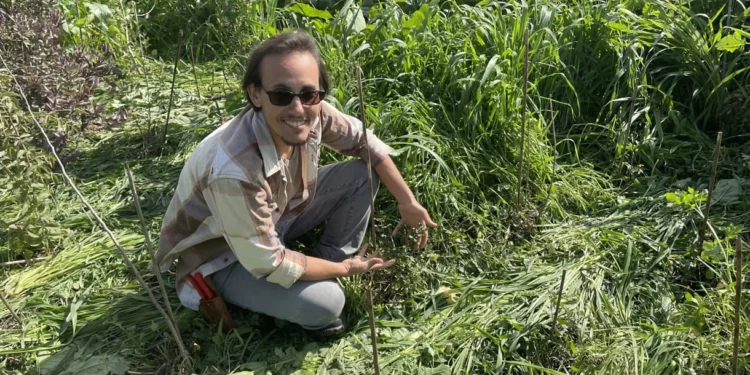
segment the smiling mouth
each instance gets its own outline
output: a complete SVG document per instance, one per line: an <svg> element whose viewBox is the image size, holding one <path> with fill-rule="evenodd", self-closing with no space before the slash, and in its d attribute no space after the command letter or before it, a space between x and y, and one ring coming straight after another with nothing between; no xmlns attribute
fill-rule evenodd
<svg viewBox="0 0 750 375"><path fill-rule="evenodd" d="M290 120L286 119L281 121L283 122L283 123L293 128L297 129L302 127L307 124L308 124L308 120Z"/></svg>

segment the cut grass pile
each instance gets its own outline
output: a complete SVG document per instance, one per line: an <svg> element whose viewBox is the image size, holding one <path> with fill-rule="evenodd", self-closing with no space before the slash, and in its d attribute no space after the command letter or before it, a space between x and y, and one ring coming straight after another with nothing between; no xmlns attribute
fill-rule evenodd
<svg viewBox="0 0 750 375"><path fill-rule="evenodd" d="M394 201L384 189L376 201L377 245L399 261L392 269L372 275L382 374L722 374L730 371L734 311L734 240L750 223L748 125L748 11L736 3L729 19L724 1L676 2L599 1L479 2L343 2L325 10L300 3L210 1L193 4L169 1L93 3L67 0L13 3L1 15L0 52L10 69L0 68L0 263L47 257L27 264L2 266L0 289L23 322L19 325L4 306L0 307L0 357L3 373L78 374L177 373L180 354L166 324L107 237L57 173L12 78L17 77L43 127L56 135L58 151L70 156L65 166L80 190L113 231L156 295L160 295L124 169L131 166L151 237L155 239L184 161L199 141L244 106L239 85L248 46L286 27L307 29L319 42L335 84L328 100L343 111L358 115L354 67L364 69L368 124L395 149L394 160L439 227L424 252L412 253L401 239L387 237L400 218ZM196 312L181 308L173 287L174 273L165 273L165 283L181 333L199 374L358 374L373 373L364 278L343 279L350 329L343 338L321 341L286 323L233 308L237 329L226 334L206 324ZM699 245L716 130L724 132L706 242ZM515 206L523 111L527 109L521 208ZM523 97L524 30L529 30L529 90ZM739 369L749 372L750 339L741 338ZM745 293L740 316L740 332L748 332L750 307ZM178 29L183 29L174 90L171 86ZM563 273L566 277L555 323L557 297ZM329 151L323 152L324 163L342 159ZM169 113L167 143L159 143Z"/></svg>

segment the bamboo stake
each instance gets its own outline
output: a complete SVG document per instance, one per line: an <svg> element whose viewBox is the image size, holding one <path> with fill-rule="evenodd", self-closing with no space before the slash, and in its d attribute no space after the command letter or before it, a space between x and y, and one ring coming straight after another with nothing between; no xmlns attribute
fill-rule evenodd
<svg viewBox="0 0 750 375"><path fill-rule="evenodd" d="M562 293L564 288L564 284L567 270L563 268L563 271L560 283L558 292L554 316L552 326L552 332L555 333L556 331L557 320L559 311Z"/></svg>
<svg viewBox="0 0 750 375"><path fill-rule="evenodd" d="M130 167L126 162L126 170L131 190L131 192L139 219L140 220L146 243L147 249L151 257L152 263L152 272L154 272L156 276L167 311L169 319L171 320L172 324L176 326L176 320L174 316L159 268L156 262L156 258L151 241L145 218L142 212L136 188Z"/></svg>
<svg viewBox="0 0 750 375"><path fill-rule="evenodd" d="M726 28L731 27L732 7L734 1L732 0L727 0L726 22L724 26ZM727 55L725 52L722 56L722 63L721 80L725 79L726 73L726 67Z"/></svg>
<svg viewBox="0 0 750 375"><path fill-rule="evenodd" d="M361 68L357 67L357 84L359 99L361 119L363 126L364 137L367 150L368 160L368 176L370 188L370 241L377 251L376 240L374 215L375 217L374 206L374 188L372 182L372 171L369 143L367 136L366 115L362 85L362 73ZM377 339L377 334L374 321L374 316L372 292L372 286L370 281L366 291L368 297L369 317L369 322L371 334L371 343L373 351L373 364L375 375L380 375L378 356Z"/></svg>
<svg viewBox="0 0 750 375"><path fill-rule="evenodd" d="M736 268L735 293L735 305L734 328L733 356L732 359L732 374L737 375L738 357L740 332L739 331L739 323L741 304L742 278L742 241L740 236L738 235L736 239L735 270Z"/></svg>
<svg viewBox="0 0 750 375"><path fill-rule="evenodd" d="M712 196L717 172L718 161L722 138L722 132L718 132L717 137L716 144L713 156L713 160L711 176L708 193L708 197L705 208L704 212L704 216L702 229L699 234L698 251L702 248L705 237L705 233L707 226L711 203Z"/></svg>
<svg viewBox="0 0 750 375"><path fill-rule="evenodd" d="M73 182L67 173L64 166L59 157L48 136L36 118L25 94L22 87L13 74L12 76L14 81L36 126L43 136L53 155L60 167L61 174L71 187L87 209L90 211L96 220L120 252L125 262L134 274L141 285L146 291L152 303L166 320L179 348L181 354L183 358L183 364L191 368L190 358L179 333L179 332L169 319L164 310L157 302L151 290L142 278L139 271L129 259L125 251L94 208L88 202ZM0 53L0 59L7 70L11 72L5 61Z"/></svg>
<svg viewBox="0 0 750 375"><path fill-rule="evenodd" d="M637 99L638 83L637 79L634 79L634 83L633 92L631 99L629 111L628 126L624 136L626 138L622 140L623 146L628 143L629 136L632 130L633 119L635 108L635 104ZM633 162L633 154L631 154L631 165ZM625 146L622 152L625 153Z"/></svg>
<svg viewBox="0 0 750 375"><path fill-rule="evenodd" d="M528 28L524 32L524 76L522 100L522 126L521 137L520 162L517 177L517 202L516 200L517 210L520 210L521 202L521 192L523 172L525 139L526 123L526 98L528 87Z"/></svg>
<svg viewBox="0 0 750 375"><path fill-rule="evenodd" d="M193 47L191 44L190 49L190 58L193 72L194 80L198 97L198 100L200 103L201 99L201 95L199 85L197 78L197 74L196 69L194 56L193 51Z"/></svg>
<svg viewBox="0 0 750 375"><path fill-rule="evenodd" d="M162 145L166 142L166 138L167 134L173 99L175 81L176 77L176 71L180 56L180 52L183 35L183 31L181 29L178 34L178 39L177 50L175 56L174 64L173 69L173 74L170 93L170 98L168 106L167 118L165 123L162 137L161 144Z"/></svg>
<svg viewBox="0 0 750 375"><path fill-rule="evenodd" d="M23 325L21 320L10 305L2 293L0 293L0 298L15 320L18 322L19 326Z"/></svg>
<svg viewBox="0 0 750 375"><path fill-rule="evenodd" d="M552 171L545 204L544 205L542 210L542 214L546 213L547 208L551 199L551 191L554 184L555 179L556 175L556 160L557 156L556 145L557 144L556 137L555 118L552 103L552 94L548 105L551 116L551 128L553 140L553 154Z"/></svg>
<svg viewBox="0 0 750 375"><path fill-rule="evenodd" d="M140 61L142 73L146 83L146 95L148 104L147 115L147 130L145 135L142 135L143 139L143 144L144 150L147 150L148 144L147 136L151 134L152 124L152 120L151 111L152 107L150 93L150 81L147 69L144 62L144 48L141 36L141 32L137 28L136 34L140 49ZM137 8L134 0L130 0L136 20L136 24L140 24ZM140 125L139 130L140 132Z"/></svg>

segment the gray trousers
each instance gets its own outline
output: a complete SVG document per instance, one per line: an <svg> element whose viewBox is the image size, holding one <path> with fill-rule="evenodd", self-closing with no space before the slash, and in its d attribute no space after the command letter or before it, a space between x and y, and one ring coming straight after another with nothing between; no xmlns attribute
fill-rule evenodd
<svg viewBox="0 0 750 375"><path fill-rule="evenodd" d="M327 220L324 231L317 245L305 253L309 256L340 262L358 251L363 240L369 220L370 208L370 189L366 163L362 160L353 160L325 166L319 169L315 196L311 204L295 219L276 225L276 230L282 242L291 241ZM277 284L253 277L238 261L211 276L225 301L246 309L298 324L306 329L318 329L327 326L339 317L345 304L344 292L335 279L316 281L305 281L299 280L287 289ZM373 187L376 193L380 184L377 174L372 171Z"/></svg>

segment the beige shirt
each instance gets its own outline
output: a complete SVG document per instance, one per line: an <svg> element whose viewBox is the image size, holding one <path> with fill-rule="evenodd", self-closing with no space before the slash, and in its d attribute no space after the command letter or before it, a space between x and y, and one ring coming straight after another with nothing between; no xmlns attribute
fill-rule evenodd
<svg viewBox="0 0 750 375"><path fill-rule="evenodd" d="M324 145L343 155L354 156L367 160L367 151L364 138L366 133L373 167L381 162L391 149L369 130L364 133L362 123L356 118L342 113L326 102L322 102L321 112L305 144L296 146L288 164L278 156L268 127L262 115L248 106L234 118L224 124L200 142L186 162L180 175L177 187L163 220L156 262L163 273L178 259L177 274L178 289L182 296L191 295L194 300L197 294L184 279L187 274L199 271L206 276L238 260L254 276L289 288L304 272L306 266L304 254L286 248L277 237L275 227L276 222L289 220L300 214L314 198L320 152L320 146ZM193 300L188 307L197 307Z"/></svg>

